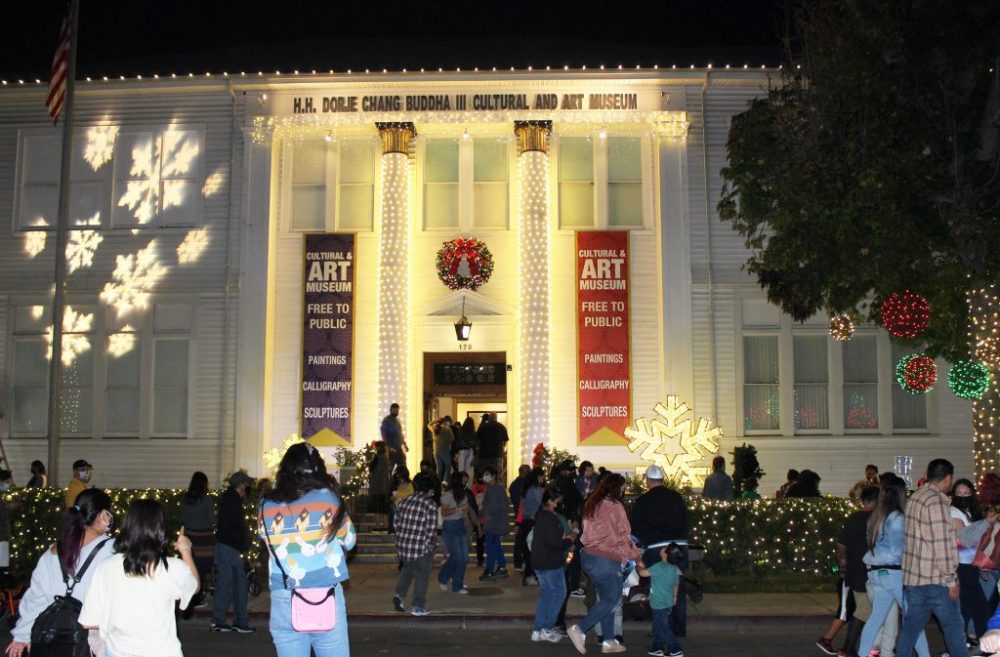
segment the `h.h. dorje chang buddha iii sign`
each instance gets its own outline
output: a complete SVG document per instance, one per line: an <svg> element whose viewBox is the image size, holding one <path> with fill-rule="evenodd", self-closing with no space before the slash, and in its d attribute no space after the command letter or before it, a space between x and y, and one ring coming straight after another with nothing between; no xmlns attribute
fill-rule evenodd
<svg viewBox="0 0 1000 657"><path fill-rule="evenodd" d="M279 113L302 114L473 111L591 110L595 111L618 110L660 109L660 107L639 107L645 105L643 95L633 92L613 92L609 93L489 93L421 94L301 95L288 97L287 102L278 104L275 109Z"/></svg>

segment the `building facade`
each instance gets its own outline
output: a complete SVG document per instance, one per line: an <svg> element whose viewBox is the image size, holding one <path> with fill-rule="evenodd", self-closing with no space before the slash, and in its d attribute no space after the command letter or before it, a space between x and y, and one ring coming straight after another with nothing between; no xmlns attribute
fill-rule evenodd
<svg viewBox="0 0 1000 657"><path fill-rule="evenodd" d="M329 453L375 441L390 403L399 403L412 467L424 454L425 425L437 416L476 417L492 412L508 427L507 465L528 461L536 443L545 443L614 469L631 472L646 465L653 444L624 434L672 396L691 407L692 428L700 416L721 428L720 454L746 442L755 445L764 470L763 493L778 487L788 467L815 469L823 478L822 490L842 494L870 462L891 470L899 457L912 457L914 480L928 459L945 455L966 475L972 474L971 408L942 385L923 397L910 395L894 384L893 365L905 352L876 327L860 327L849 343L830 339L826 316L795 325L767 301L741 267L747 256L740 237L716 216L729 120L766 89L773 70L717 69L687 70L221 75L81 82L78 86L69 237L61 474L76 457L95 463L95 484L182 486L197 468L216 481L239 466L262 475L262 453L299 431ZM54 234L61 131L47 123L41 86L9 85L0 91L0 215L10 219L0 227L0 434L18 476L45 454L46 340L54 265ZM696 477L711 459L714 439L682 426L662 443L667 463L689 463ZM472 325L468 340L457 340L455 323L463 317Z"/></svg>

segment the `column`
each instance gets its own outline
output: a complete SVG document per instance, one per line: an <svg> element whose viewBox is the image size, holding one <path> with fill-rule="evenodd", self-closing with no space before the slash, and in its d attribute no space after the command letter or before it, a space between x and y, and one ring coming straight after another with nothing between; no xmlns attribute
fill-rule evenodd
<svg viewBox="0 0 1000 657"><path fill-rule="evenodd" d="M520 398L519 402L521 462L529 462L535 443L549 443L549 331L548 274L549 246L548 231L549 139L551 132L551 121L519 121L514 123L518 149L519 203L519 257L520 303L519 334Z"/></svg>
<svg viewBox="0 0 1000 657"><path fill-rule="evenodd" d="M422 443L422 435L418 434L411 436L407 434L407 398L409 314L408 278L409 218L409 143L416 133L412 123L376 123L383 144L381 216L379 248L379 334L378 338L379 376L379 419L388 412L392 402L401 406L399 418L408 441L414 448ZM421 450L415 449L414 454L419 454Z"/></svg>

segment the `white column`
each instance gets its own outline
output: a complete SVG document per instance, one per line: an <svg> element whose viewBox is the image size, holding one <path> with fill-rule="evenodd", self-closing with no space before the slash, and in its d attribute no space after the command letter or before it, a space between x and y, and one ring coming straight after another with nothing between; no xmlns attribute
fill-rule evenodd
<svg viewBox="0 0 1000 657"><path fill-rule="evenodd" d="M521 462L530 462L530 455L536 443L549 443L549 297L548 274L549 250L548 227L548 186L549 164L548 145L551 128L550 121L525 121L514 124L518 141L519 209L519 258L520 302L519 333L520 393L519 412L520 418Z"/></svg>
<svg viewBox="0 0 1000 657"><path fill-rule="evenodd" d="M407 399L409 312L408 277L409 217L409 141L416 134L412 123L381 124L377 125L383 143L381 217L379 247L379 418L388 413L392 402L401 405L399 419L408 442L415 446L422 442L422 435L408 436L407 431Z"/></svg>

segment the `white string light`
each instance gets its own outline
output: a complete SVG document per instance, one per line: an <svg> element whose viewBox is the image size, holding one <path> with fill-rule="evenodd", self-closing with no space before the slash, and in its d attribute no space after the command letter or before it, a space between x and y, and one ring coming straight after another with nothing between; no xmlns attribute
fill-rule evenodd
<svg viewBox="0 0 1000 657"><path fill-rule="evenodd" d="M972 291L968 295L971 324L968 338L975 358L996 372L1000 363L997 354L1000 349L1000 286L994 285ZM1000 410L1000 401L996 382L980 399L973 402L973 420L975 469L977 478L988 472L996 472L1000 463L998 456L1000 449L1000 429L997 425L997 417Z"/></svg>

